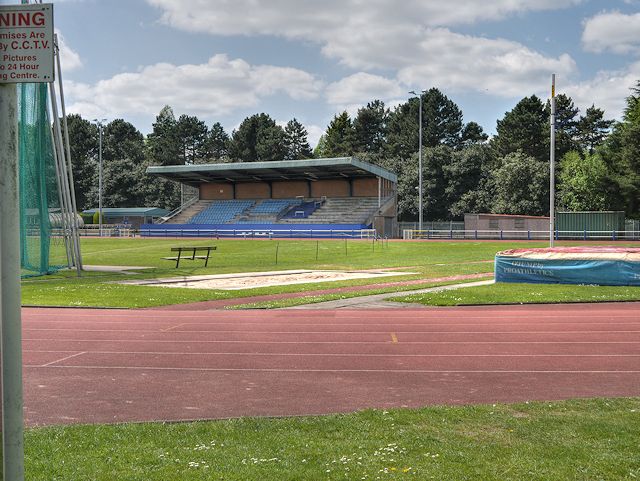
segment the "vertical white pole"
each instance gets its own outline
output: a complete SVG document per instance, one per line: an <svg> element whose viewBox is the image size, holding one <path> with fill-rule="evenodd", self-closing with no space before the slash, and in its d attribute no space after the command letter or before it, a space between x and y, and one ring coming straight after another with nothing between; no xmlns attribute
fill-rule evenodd
<svg viewBox="0 0 640 481"><path fill-rule="evenodd" d="M64 139L66 148L65 152L66 156L68 173L68 179L71 197L71 211L72 215L71 219L74 237L73 239L76 262L76 267L79 276L83 268L80 246L79 228L77 216L77 208L71 155L70 148L66 110L62 77L59 47L57 35L54 35L55 45L55 58L57 70L60 95L61 112L62 114Z"/></svg>
<svg viewBox="0 0 640 481"><path fill-rule="evenodd" d="M22 363L20 268L20 238L18 160L17 98L16 84L0 84L0 307L1 323L0 328L1 344L2 426L2 474L5 481L19 481L24 479L23 424Z"/></svg>
<svg viewBox="0 0 640 481"><path fill-rule="evenodd" d="M58 183L62 200L60 208L63 222L65 244L67 248L69 264L69 268L76 266L74 238L73 219L70 214L72 210L69 189L64 150L57 106L57 101L54 83L49 83L50 102L53 120L52 131L52 138L54 153L59 179Z"/></svg>
<svg viewBox="0 0 640 481"><path fill-rule="evenodd" d="M549 235L550 247L554 247L555 227L555 136L556 132L555 125L556 108L555 101L555 74L552 74L551 99L550 103L551 107L550 124L551 137L550 142L550 201L549 224Z"/></svg>
<svg viewBox="0 0 640 481"><path fill-rule="evenodd" d="M422 156L422 125L423 95L424 91L420 91L419 106L419 160L418 164L419 174L419 230L421 231L423 228L423 179Z"/></svg>
<svg viewBox="0 0 640 481"><path fill-rule="evenodd" d="M103 173L102 150L102 122L98 122L99 136L99 236L101 237L103 236L102 217L102 181Z"/></svg>

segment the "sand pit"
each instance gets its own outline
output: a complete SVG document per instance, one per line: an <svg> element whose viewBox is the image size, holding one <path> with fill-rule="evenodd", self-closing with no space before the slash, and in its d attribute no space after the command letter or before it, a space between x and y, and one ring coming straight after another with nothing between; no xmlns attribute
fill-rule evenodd
<svg viewBox="0 0 640 481"><path fill-rule="evenodd" d="M229 290L248 289L284 285L301 284L347 280L377 278L416 274L415 272L361 271L300 270L290 270L286 271L254 272L243 273L185 277L181 278L159 279L140 281L125 281L120 284L183 288Z"/></svg>

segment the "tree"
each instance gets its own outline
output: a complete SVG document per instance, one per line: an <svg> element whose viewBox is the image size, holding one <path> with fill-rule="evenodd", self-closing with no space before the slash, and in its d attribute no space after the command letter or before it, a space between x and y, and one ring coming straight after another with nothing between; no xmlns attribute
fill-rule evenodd
<svg viewBox="0 0 640 481"><path fill-rule="evenodd" d="M500 167L493 171L491 177L491 188L494 198L492 209L494 213L530 215L549 215L549 164L519 151L508 154L501 160Z"/></svg>
<svg viewBox="0 0 640 481"><path fill-rule="evenodd" d="M328 157L341 157L354 155L354 134L352 122L347 112L345 111L335 116L328 126L324 136L324 155Z"/></svg>
<svg viewBox="0 0 640 481"><path fill-rule="evenodd" d="M256 114L243 120L237 130L233 132L229 148L230 157L235 160L247 162L261 161L280 160L285 157L284 132L268 114L262 113Z"/></svg>
<svg viewBox="0 0 640 481"><path fill-rule="evenodd" d="M316 158L321 158L328 157L327 153L326 136L325 134L322 134L319 139L317 144L313 151L313 156Z"/></svg>
<svg viewBox="0 0 640 481"><path fill-rule="evenodd" d="M576 142L578 120L576 120L579 110L574 104L572 98L564 94L560 94L556 96L556 117L555 119L556 133L555 145L557 158L561 158L567 153L578 148ZM547 101L545 108L545 114L549 123L551 110L550 101ZM549 140L545 145L550 145L550 123L547 131L549 132L545 138Z"/></svg>
<svg viewBox="0 0 640 481"><path fill-rule="evenodd" d="M447 180L445 174L446 166L451 165L454 149L446 145L440 145L436 147L427 147L423 152L424 156L423 161L423 215L425 220L443 220L449 217L446 189L447 187Z"/></svg>
<svg viewBox="0 0 640 481"><path fill-rule="evenodd" d="M640 81L631 89L632 93L628 98L622 121L615 124L612 132L602 148L598 150L606 164L609 172L607 183L612 186L611 198L613 207L617 209L625 210L628 216L636 218L640 216Z"/></svg>
<svg viewBox="0 0 640 481"><path fill-rule="evenodd" d="M560 163L561 168L558 180L558 198L560 206L571 211L588 211L603 210L608 208L608 202L605 182L607 175L607 167L599 154L587 154L583 159L578 152L573 151L565 154Z"/></svg>
<svg viewBox="0 0 640 481"><path fill-rule="evenodd" d="M596 148L602 144L608 135L612 126L614 121L604 119L604 111L592 105L586 111L584 116L581 116L576 125L576 142L579 149L592 154Z"/></svg>
<svg viewBox="0 0 640 481"><path fill-rule="evenodd" d="M548 159L549 155L548 148L549 121L542 103L538 97L534 95L521 99L512 110L506 113L502 120L497 120L497 135L491 140L497 153L501 157L520 151L526 155L538 160Z"/></svg>
<svg viewBox="0 0 640 481"><path fill-rule="evenodd" d="M177 123L172 108L168 105L163 107L156 118L156 122L152 126L152 131L147 138L148 158L152 165L178 165L180 162L181 151L176 128Z"/></svg>
<svg viewBox="0 0 640 481"><path fill-rule="evenodd" d="M353 124L354 151L372 154L379 154L383 151L386 140L386 126L389 115L389 111L385 106L384 102L378 100L374 100L358 110L356 117Z"/></svg>
<svg viewBox="0 0 640 481"><path fill-rule="evenodd" d="M92 202L95 197L97 200L97 185L96 181L97 164L96 159L98 155L98 131L97 127L77 114L69 114L67 119L69 138L69 143L74 181L74 187L77 209L84 210L93 207Z"/></svg>
<svg viewBox="0 0 640 481"><path fill-rule="evenodd" d="M212 125L207 139L206 146L207 157L212 160L217 161L227 161L229 157L229 148L230 138L220 123L217 122Z"/></svg>
<svg viewBox="0 0 640 481"><path fill-rule="evenodd" d="M493 151L487 144L476 144L454 151L451 156L449 163L443 166L446 183L445 193L448 218L461 218L466 213L487 212L490 208L490 195L487 191L488 181L495 163Z"/></svg>
<svg viewBox="0 0 640 481"><path fill-rule="evenodd" d="M133 207L142 205L145 199L144 186L145 167L144 162L144 136L131 124L121 119L116 119L105 126L103 133L103 205L111 207Z"/></svg>
<svg viewBox="0 0 640 481"><path fill-rule="evenodd" d="M176 121L172 108L167 105L161 109L152 127L152 131L147 137L145 166L152 166L177 165L180 161L180 147L176 130ZM145 182L144 191L145 205L171 209L177 207L180 201L180 188L178 184L155 176L144 175Z"/></svg>
<svg viewBox="0 0 640 481"><path fill-rule="evenodd" d="M488 139L488 135L484 132L482 127L477 123L472 121L466 124L462 130L461 135L461 146L464 147L485 143Z"/></svg>
<svg viewBox="0 0 640 481"><path fill-rule="evenodd" d="M294 118L288 122L284 130L284 142L286 150L284 158L289 160L313 158L313 153L309 144L307 131L303 125Z"/></svg>
<svg viewBox="0 0 640 481"><path fill-rule="evenodd" d="M462 113L457 105L436 88L432 88L426 92L422 94L423 102L423 147L434 147L441 144L456 148L460 144L463 126ZM420 103L418 98L411 98L405 103L398 106L389 116L387 134L387 154L392 156L407 157L418 151L419 125L419 107Z"/></svg>
<svg viewBox="0 0 640 481"><path fill-rule="evenodd" d="M207 151L206 151L208 135L208 129L205 123L195 116L181 115L177 121L175 127L177 141L179 145L179 159L180 164L201 164L207 162Z"/></svg>

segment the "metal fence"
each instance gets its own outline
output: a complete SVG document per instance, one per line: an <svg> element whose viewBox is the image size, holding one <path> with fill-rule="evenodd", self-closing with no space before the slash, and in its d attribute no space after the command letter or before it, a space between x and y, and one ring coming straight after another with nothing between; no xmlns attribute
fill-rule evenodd
<svg viewBox="0 0 640 481"><path fill-rule="evenodd" d="M549 239L549 231L495 230L463 230L449 229L417 230L407 229L403 231L403 239L407 240L416 239L456 239L479 240L544 240ZM555 236L555 240L607 240L611 241L624 240L640 240L640 230L585 231L556 231Z"/></svg>

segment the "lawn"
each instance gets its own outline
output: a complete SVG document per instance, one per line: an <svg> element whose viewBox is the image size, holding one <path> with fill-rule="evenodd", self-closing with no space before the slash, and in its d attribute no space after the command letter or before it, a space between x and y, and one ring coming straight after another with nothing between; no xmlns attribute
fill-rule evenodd
<svg viewBox="0 0 640 481"><path fill-rule="evenodd" d="M452 407L432 407L415 410L370 410L344 415L268 419L244 418L221 421L167 424L163 423L49 427L26 430L26 479L34 481L133 481L276 480L280 481L355 480L528 480L634 480L640 478L640 399L625 398Z"/></svg>
<svg viewBox="0 0 640 481"><path fill-rule="evenodd" d="M490 285L464 288L453 291L446 291L396 297L390 300L398 302L420 303L425 305L446 306L496 304L554 303L618 301L631 301L640 300L640 287L579 285L497 283Z"/></svg>
<svg viewBox="0 0 640 481"><path fill-rule="evenodd" d="M423 286L434 285L430 280L435 278L468 274L492 274L495 252L516 247L544 247L546 242L477 241L375 242L368 240L279 240L136 239L82 238L83 257L85 265L129 266L152 267L133 274L113 274L90 272L78 278L74 272L62 271L53 275L24 279L22 284L23 304L45 306L121 307L137 308L241 297L305 291L359 285L371 285L370 292L362 292L349 295L361 295L377 291L376 283L419 279L424 281ZM323 269L332 270L373 269L377 268L404 268L414 275L400 275L379 280L374 279L288 285L232 291L204 289L186 289L120 285L117 281L126 280L227 273L297 269ZM208 268L202 267L202 261L184 261L177 270L172 263L161 258L170 255L169 248L176 245L216 245L217 249L213 255ZM559 286L558 290L567 289L569 299L573 294L573 288ZM537 301L546 301L546 293ZM561 243L565 245L578 245L581 243Z"/></svg>

